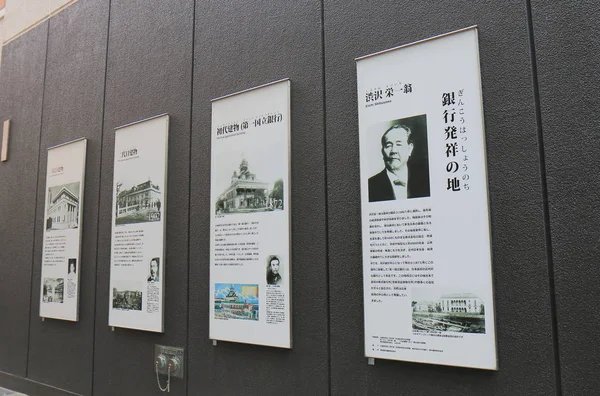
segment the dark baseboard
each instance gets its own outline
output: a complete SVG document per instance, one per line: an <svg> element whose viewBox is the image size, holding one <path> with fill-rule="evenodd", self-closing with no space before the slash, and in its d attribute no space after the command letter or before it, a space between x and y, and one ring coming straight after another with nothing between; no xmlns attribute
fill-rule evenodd
<svg viewBox="0 0 600 396"><path fill-rule="evenodd" d="M81 396L81 395L45 384L4 372L0 371L0 387L6 388L18 392L24 393L30 396Z"/></svg>

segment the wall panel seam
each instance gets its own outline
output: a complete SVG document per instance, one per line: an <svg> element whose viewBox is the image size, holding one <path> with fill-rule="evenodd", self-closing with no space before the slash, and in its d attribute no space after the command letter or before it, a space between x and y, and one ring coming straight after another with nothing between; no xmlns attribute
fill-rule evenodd
<svg viewBox="0 0 600 396"><path fill-rule="evenodd" d="M562 386L561 367L556 304L555 281L550 216L548 193L548 188L543 130L537 64L537 57L536 53L531 0L526 0L526 5L530 50L532 73L532 79L535 107L535 115L537 127L538 146L540 167L540 177L542 186L544 223L547 261L548 265L548 278L549 294L552 323L552 337L554 357L556 396L562 396Z"/></svg>
<svg viewBox="0 0 600 396"><path fill-rule="evenodd" d="M36 255L35 256L36 236L36 224L38 211L39 199L40 175L40 167L42 135L43 125L44 105L48 59L49 36L50 28L50 19L46 24L46 32L45 55L43 75L39 131L38 144L38 155L36 165L37 172L36 175L36 181L35 200L32 233L32 254L31 258L30 287L28 322L28 332L26 357L25 378L28 378L29 374L29 358L31 339L32 308L34 303L33 298L33 293L34 287L33 283ZM45 205L45 197L43 203Z"/></svg>
<svg viewBox="0 0 600 396"><path fill-rule="evenodd" d="M328 193L327 140L326 132L327 130L327 113L326 90L326 84L325 31L325 19L324 0L320 0L321 12L321 49L322 65L322 95L323 117L322 121L323 133L323 143L324 185L325 200L324 198L325 240L326 276L326 291L327 299L326 310L327 332L327 364L328 376L327 381L328 387L327 392L328 396L332 394L331 343L331 317L330 280L329 256L330 252L329 245L329 228Z"/></svg>
<svg viewBox="0 0 600 396"><path fill-rule="evenodd" d="M187 256L187 305L186 328L186 367L188 371L185 376L185 393L189 395L190 379L189 373L190 361L190 309L191 305L190 298L190 292L191 288L190 279L190 265L189 265L191 254L191 226L192 216L191 212L192 196L192 153L194 102L195 48L195 41L196 37L195 33L196 25L196 0L193 1L192 18L191 65L190 88L190 112L189 116L190 120L189 126L188 181L188 216L187 239L188 243Z"/></svg>
<svg viewBox="0 0 600 396"><path fill-rule="evenodd" d="M90 395L94 394L96 352L96 331L97 309L98 272L99 246L99 240L101 221L100 223L101 192L102 194L101 182L101 178L103 166L103 144L105 121L106 98L108 67L108 60L110 33L110 25L112 5L112 0L108 0L108 11L106 35L105 65L103 87L103 98L101 116L101 120L99 144L99 160L100 158L99 173L97 214L96 235L96 256L95 265L94 298L92 336L92 363L91 384Z"/></svg>

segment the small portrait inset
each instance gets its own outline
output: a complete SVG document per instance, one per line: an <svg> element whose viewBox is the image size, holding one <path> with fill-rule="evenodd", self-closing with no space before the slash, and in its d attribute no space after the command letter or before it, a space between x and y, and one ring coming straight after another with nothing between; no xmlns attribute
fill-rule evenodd
<svg viewBox="0 0 600 396"><path fill-rule="evenodd" d="M75 258L69 258L68 261L68 276L70 277L74 277L76 276L77 268L77 259Z"/></svg>
<svg viewBox="0 0 600 396"><path fill-rule="evenodd" d="M280 258L276 255L270 255L267 260L267 275L266 273L267 284L272 285L278 285L282 284L282 279L280 267Z"/></svg>
<svg viewBox="0 0 600 396"><path fill-rule="evenodd" d="M159 281L160 279L159 273L160 263L160 257L156 257L151 259L149 266L149 275L147 281L150 283L154 283Z"/></svg>
<svg viewBox="0 0 600 396"><path fill-rule="evenodd" d="M373 202L428 197L430 196L427 138L426 115L419 115L375 125L371 130L374 137L380 138L379 153L372 152L369 156L371 170L375 165L381 170L381 160L383 160L383 170L368 179L368 186L369 202Z"/></svg>

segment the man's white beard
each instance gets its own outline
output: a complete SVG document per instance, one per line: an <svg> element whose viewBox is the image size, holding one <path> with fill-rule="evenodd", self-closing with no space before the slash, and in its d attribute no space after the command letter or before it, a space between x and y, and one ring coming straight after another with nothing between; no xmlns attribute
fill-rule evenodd
<svg viewBox="0 0 600 396"><path fill-rule="evenodd" d="M386 168L390 171L395 174L402 169L405 165L405 163L403 163L399 160L397 159L394 159L386 161Z"/></svg>

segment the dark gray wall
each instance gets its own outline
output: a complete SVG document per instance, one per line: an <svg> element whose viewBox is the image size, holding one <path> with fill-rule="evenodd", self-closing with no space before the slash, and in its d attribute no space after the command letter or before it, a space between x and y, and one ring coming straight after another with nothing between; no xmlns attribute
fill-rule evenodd
<svg viewBox="0 0 600 396"><path fill-rule="evenodd" d="M153 374L153 344L185 346L188 359L187 380L173 382L171 394L418 395L574 395L599 393L600 382L594 374L600 358L594 338L600 316L592 308L598 278L595 228L598 179L585 172L598 166L597 99L598 5L592 1L554 5L537 0L494 2L457 0L446 2L328 0L235 2L211 0L131 1L82 0L4 47L0 74L0 120L12 119L9 163L0 163L0 385L37 395L144 395L159 394ZM380 360L370 367L364 358L357 117L355 57L474 24L478 24L487 140L499 365L498 373ZM209 266L210 98L285 77L292 80L292 166L293 350L220 342L215 348L208 338ZM108 303L114 127L160 113L170 114L165 334L108 328ZM79 137L89 138L86 177L80 319L77 323L39 319L39 292L46 157L46 147Z"/></svg>
<svg viewBox="0 0 600 396"><path fill-rule="evenodd" d="M28 338L30 319L29 315L31 295L32 261L38 180L38 158L40 139L40 128L42 117L42 104L48 30L48 23L44 22L19 39L3 47L2 66L0 76L0 121L11 119L9 162L1 163L0 172L0 355L0 370L23 377L27 375Z"/></svg>
<svg viewBox="0 0 600 396"><path fill-rule="evenodd" d="M556 393L551 306L550 308L542 188L527 17L525 3L521 1L486 2L461 1L443 2L381 1L377 7L363 1L331 0L325 7L325 58L327 110L327 167L328 171L331 350L332 394L388 394L395 388L399 394L438 395L443 391L445 395L551 395ZM490 372L378 360L373 368L364 359L362 293L348 294L347 290L362 291L360 214L359 166L348 167L349 163L358 164L358 143L355 57L475 24L479 25L479 39L488 158L488 171L490 192L499 372Z"/></svg>
<svg viewBox="0 0 600 396"><path fill-rule="evenodd" d="M321 9L319 0L298 2L269 0L246 2L214 0L197 2L196 11L194 65L194 99L192 137L190 285L190 332L189 388L197 392L201 389L210 395L283 395L325 395L328 391L327 266L322 67ZM223 342L214 347L208 339L209 243L210 172L211 106L210 99L285 77L290 77L292 97L292 183L291 187L292 253L293 350L288 350Z"/></svg>
<svg viewBox="0 0 600 396"><path fill-rule="evenodd" d="M99 189L106 54L109 3L99 2L80 2L62 12L49 21L48 51L47 58L39 165L35 240L32 285L30 340L28 378L82 394L91 393L93 364L96 267ZM48 147L82 137L88 138L85 189L84 193L83 234L80 269L80 320L76 323L54 320L41 321L39 316L40 284L44 215L44 204Z"/></svg>
<svg viewBox="0 0 600 396"><path fill-rule="evenodd" d="M193 0L154 1L153 0L112 1L110 15L101 174L100 185L98 261L93 392L97 395L111 395L128 394L149 395L158 392L153 363L153 344L160 344L187 347L188 263L189 180L189 160L192 65ZM168 187L165 273L166 287L164 334L118 329L113 332L108 326L109 274L114 146L114 127L161 113L170 114L168 166ZM176 381L171 388L171 395L186 395L186 382Z"/></svg>
<svg viewBox="0 0 600 396"><path fill-rule="evenodd" d="M600 5L597 1L567 2L547 2L534 0L532 12L539 87L539 101L541 113L548 192L549 217L552 234L552 254L555 279L555 289L561 376L564 395L585 395L600 394L600 377L596 374L600 363L600 347L596 341L600 324L600 313L595 307L600 279L598 241L598 226L600 222L599 197L600 181L596 173L600 165L600 139L599 135L600 117L600 81L597 67L600 60L600 27L598 20Z"/></svg>

